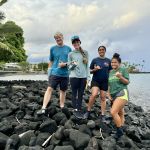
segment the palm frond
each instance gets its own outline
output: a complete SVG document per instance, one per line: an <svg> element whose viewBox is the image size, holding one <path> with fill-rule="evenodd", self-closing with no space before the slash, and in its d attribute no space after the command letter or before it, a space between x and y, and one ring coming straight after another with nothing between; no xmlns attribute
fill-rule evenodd
<svg viewBox="0 0 150 150"><path fill-rule="evenodd" d="M5 44L1 42L0 43L0 51L6 51L11 53L12 55L13 53L13 51Z"/></svg>
<svg viewBox="0 0 150 150"><path fill-rule="evenodd" d="M8 1L6 0L0 0L0 6L1 6Z"/></svg>

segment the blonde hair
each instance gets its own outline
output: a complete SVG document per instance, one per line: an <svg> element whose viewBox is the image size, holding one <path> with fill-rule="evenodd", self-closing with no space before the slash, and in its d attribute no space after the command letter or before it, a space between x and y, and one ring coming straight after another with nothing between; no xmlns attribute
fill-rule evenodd
<svg viewBox="0 0 150 150"><path fill-rule="evenodd" d="M59 37L57 36L62 37L63 37L63 34L61 32L57 32L54 34L54 38Z"/></svg>

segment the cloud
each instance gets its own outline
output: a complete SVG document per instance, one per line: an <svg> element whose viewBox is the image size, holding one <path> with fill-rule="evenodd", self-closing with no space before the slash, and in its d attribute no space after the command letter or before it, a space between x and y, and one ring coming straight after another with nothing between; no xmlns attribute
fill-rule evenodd
<svg viewBox="0 0 150 150"><path fill-rule="evenodd" d="M137 21L138 17L138 15L134 12L130 12L124 15L120 16L120 18L114 20L113 25L115 28L121 28L126 27L132 24Z"/></svg>
<svg viewBox="0 0 150 150"><path fill-rule="evenodd" d="M44 60L42 59L48 60L49 51L49 47L55 44L53 37L53 35L56 31L60 31L64 33L65 41L66 44L71 46L70 39L72 35L79 35L82 41L82 47L89 51L90 59L97 56L97 49L101 43L102 44L107 46L107 56L111 58L112 54L115 52L119 52L123 59L133 62L140 62L141 59L146 59L147 64L146 69L150 71L148 54L150 55L149 49L150 29L149 31L150 21L149 22L150 14L150 0L125 0L127 1L113 0L109 1L103 0L84 0L80 1L72 0L54 0L50 1L46 0L34 0L34 2L30 0L23 1L15 0L9 0L1 9L6 13L7 20L13 20L24 29L24 34L26 43L25 47L29 56L28 60L34 62ZM140 50L144 48L144 53Z"/></svg>

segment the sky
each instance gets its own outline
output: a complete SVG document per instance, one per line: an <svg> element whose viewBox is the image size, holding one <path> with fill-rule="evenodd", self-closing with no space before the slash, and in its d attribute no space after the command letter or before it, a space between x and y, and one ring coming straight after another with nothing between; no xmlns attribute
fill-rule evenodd
<svg viewBox="0 0 150 150"><path fill-rule="evenodd" d="M55 32L59 31L64 34L64 43L72 47L71 42L71 37L74 35L79 35L82 43L82 48L89 52L90 60L98 56L97 48L101 45L106 46L107 50L106 56L110 59L115 52L119 53L123 61L128 61L131 63L142 64L144 65L143 71L150 71L150 8L150 0L83 0L79 1L75 0L14 0L7 0L9 1L0 8L4 12L6 16L5 21L10 20L14 21L23 28L24 32L25 42L25 47L29 62L35 63L44 61L48 61L49 55L49 51L50 47L56 44L53 36ZM146 62L143 64L143 60Z"/></svg>

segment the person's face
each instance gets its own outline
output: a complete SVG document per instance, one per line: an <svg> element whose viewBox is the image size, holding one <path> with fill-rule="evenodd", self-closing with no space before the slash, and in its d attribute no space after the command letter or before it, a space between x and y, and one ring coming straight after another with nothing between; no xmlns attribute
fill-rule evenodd
<svg viewBox="0 0 150 150"><path fill-rule="evenodd" d="M80 41L74 41L73 44L72 44L75 49L79 49L81 44L80 45Z"/></svg>
<svg viewBox="0 0 150 150"><path fill-rule="evenodd" d="M102 47L101 46L98 50L99 55L102 57L104 57L106 52L104 48Z"/></svg>
<svg viewBox="0 0 150 150"><path fill-rule="evenodd" d="M55 40L58 45L63 45L63 36L55 36Z"/></svg>
<svg viewBox="0 0 150 150"><path fill-rule="evenodd" d="M113 58L111 62L111 65L114 70L118 69L120 66L120 64L117 59Z"/></svg>

